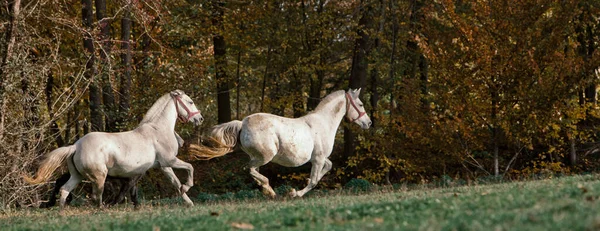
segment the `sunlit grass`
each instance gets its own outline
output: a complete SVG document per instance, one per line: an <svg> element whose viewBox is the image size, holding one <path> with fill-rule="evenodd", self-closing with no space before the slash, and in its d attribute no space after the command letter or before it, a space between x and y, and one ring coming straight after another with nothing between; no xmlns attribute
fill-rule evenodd
<svg viewBox="0 0 600 231"><path fill-rule="evenodd" d="M21 230L26 229L49 230L150 230L154 229L171 230L220 230L241 229L274 230L278 229L293 230L595 230L600 229L600 175L586 175L533 181L431 189L426 187L409 189L380 188L371 192L358 195L344 191L316 192L303 199L279 198L275 200L262 199L234 200L200 203L190 208L172 201L159 201L147 202L137 211L131 206L119 206L102 210L86 206L69 208L64 211L40 209L21 209L0 215L0 230Z"/></svg>

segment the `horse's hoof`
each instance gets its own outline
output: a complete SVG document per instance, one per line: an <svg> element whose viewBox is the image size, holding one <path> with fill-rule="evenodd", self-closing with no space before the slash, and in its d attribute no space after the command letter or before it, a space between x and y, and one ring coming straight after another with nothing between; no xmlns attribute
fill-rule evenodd
<svg viewBox="0 0 600 231"><path fill-rule="evenodd" d="M298 196L296 190L295 189L291 189L289 193L289 196L293 198Z"/></svg>
<svg viewBox="0 0 600 231"><path fill-rule="evenodd" d="M269 198L274 199L276 198L276 193L271 189L267 188L263 188L263 191L262 191L264 195L268 196Z"/></svg>
<svg viewBox="0 0 600 231"><path fill-rule="evenodd" d="M187 192L190 188L190 186L184 185L183 184L180 188L180 193L183 194L187 193Z"/></svg>

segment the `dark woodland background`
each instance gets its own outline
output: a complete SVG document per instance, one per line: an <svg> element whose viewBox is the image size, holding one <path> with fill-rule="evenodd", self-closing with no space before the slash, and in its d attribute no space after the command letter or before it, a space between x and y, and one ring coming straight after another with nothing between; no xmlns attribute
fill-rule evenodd
<svg viewBox="0 0 600 231"><path fill-rule="evenodd" d="M322 96L339 89L362 88L362 98L375 126L363 131L357 126L343 121L331 158L335 166L319 184L318 188L339 188L354 177L378 184L425 183L443 179L519 179L531 176L593 172L599 169L600 113L596 95L599 79L600 0L477 0L473 1L455 0L268 0L246 1L192 0L117 0L82 0L78 2L59 0L2 0L0 34L0 204L4 208L39 205L53 184L27 185L20 177L25 173L31 174L44 154L57 147L70 144L90 131L116 132L134 129L146 111L159 96L174 89L182 89L193 98L207 121L200 127L179 123L175 129L188 143L201 143L203 135L211 126L261 111L296 118L315 108ZM248 157L240 153L208 161L192 160L182 147L179 157L195 165L195 185L191 192L192 197L200 192L220 193L256 188L244 166ZM309 165L292 169L270 164L260 169L276 187L282 185L303 187L309 174ZM150 171L140 183L141 193L146 199L177 196L160 171Z"/></svg>

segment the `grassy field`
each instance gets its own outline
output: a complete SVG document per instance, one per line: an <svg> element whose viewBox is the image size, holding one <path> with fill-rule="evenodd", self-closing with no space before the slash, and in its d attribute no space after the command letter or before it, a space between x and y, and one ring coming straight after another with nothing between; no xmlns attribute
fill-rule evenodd
<svg viewBox="0 0 600 231"><path fill-rule="evenodd" d="M423 188L387 190L382 189L358 195L343 191L309 194L307 198L297 199L282 198L275 200L256 199L252 200L199 203L189 208L176 204L146 204L138 211L131 207L121 206L100 210L90 207L72 207L64 211L40 209L24 209L0 213L0 230L186 230L228 230L243 229L266 230L466 230L600 230L600 174L532 181L432 189Z"/></svg>

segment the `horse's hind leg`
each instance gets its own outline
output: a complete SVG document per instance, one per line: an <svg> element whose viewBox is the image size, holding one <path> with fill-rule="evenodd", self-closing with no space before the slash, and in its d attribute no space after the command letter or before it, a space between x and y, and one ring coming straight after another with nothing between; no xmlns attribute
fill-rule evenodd
<svg viewBox="0 0 600 231"><path fill-rule="evenodd" d="M61 209L65 207L66 203L66 200L69 195L69 194L82 180L82 178L80 174L76 173L72 174L69 179L60 189L60 205Z"/></svg>
<svg viewBox="0 0 600 231"><path fill-rule="evenodd" d="M92 182L93 190L93 196L95 197L98 207L101 208L103 207L102 196L104 189L104 185L106 180L107 174L107 170L105 171L94 171L90 177Z"/></svg>
<svg viewBox="0 0 600 231"><path fill-rule="evenodd" d="M70 193L82 180L82 176L78 171L74 165L73 160L72 158L68 158L67 160L69 172L70 174L69 180L60 188L60 208L62 209L66 206L66 201Z"/></svg>
<svg viewBox="0 0 600 231"><path fill-rule="evenodd" d="M250 163L250 173L254 180L261 186L263 190L262 189L263 194L268 196L272 198L276 198L276 194L269 184L269 179L263 175L258 172L258 167L264 165L263 161L261 161L256 159L252 159Z"/></svg>
<svg viewBox="0 0 600 231"><path fill-rule="evenodd" d="M66 173L62 175L55 181L55 185L53 190L48 201L45 205L46 206L43 207L48 208L55 206L56 204L57 195L59 195L61 187L69 180L70 176L70 174L68 173ZM67 204L69 201L69 196L67 199Z"/></svg>

